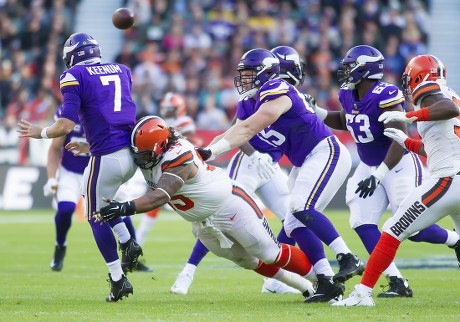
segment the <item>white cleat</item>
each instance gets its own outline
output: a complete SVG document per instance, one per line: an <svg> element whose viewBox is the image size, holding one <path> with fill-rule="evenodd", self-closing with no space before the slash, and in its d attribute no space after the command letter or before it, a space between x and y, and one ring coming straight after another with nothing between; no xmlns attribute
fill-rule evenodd
<svg viewBox="0 0 460 322"><path fill-rule="evenodd" d="M193 281L193 274L192 274L181 272L177 277L175 282L173 286L171 287L170 292L176 294L181 294L186 295L188 291L188 290L191 285Z"/></svg>
<svg viewBox="0 0 460 322"><path fill-rule="evenodd" d="M355 285L355 289L349 296L349 297L343 300L333 303L332 306L366 306L370 307L375 306L375 303L370 292L363 291L359 289L359 285Z"/></svg>
<svg viewBox="0 0 460 322"><path fill-rule="evenodd" d="M264 278L264 281L262 289L262 293L266 293L287 294L298 294L302 293L300 291L281 282L275 279L271 278Z"/></svg>

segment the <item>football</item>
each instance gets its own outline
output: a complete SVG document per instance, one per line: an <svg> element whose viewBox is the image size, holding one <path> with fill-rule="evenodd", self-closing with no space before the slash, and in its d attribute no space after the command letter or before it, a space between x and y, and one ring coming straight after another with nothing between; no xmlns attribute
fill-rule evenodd
<svg viewBox="0 0 460 322"><path fill-rule="evenodd" d="M135 21L134 16L134 14L130 9L126 8L119 8L113 13L112 18L112 22L115 27L122 30L127 29L132 27Z"/></svg>

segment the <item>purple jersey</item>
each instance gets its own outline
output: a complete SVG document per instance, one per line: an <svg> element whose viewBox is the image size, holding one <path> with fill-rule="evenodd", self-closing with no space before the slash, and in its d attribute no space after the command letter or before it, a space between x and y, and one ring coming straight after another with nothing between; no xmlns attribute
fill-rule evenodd
<svg viewBox="0 0 460 322"><path fill-rule="evenodd" d="M274 162L278 162L282 156L283 152L279 146L269 141L263 140L260 136L255 136L248 141L254 149L260 152L269 154L272 158ZM237 118L242 120L250 116L245 112L254 110L254 106L256 102L254 98L245 97L238 102L237 107ZM268 131L268 129L265 129L264 132Z"/></svg>
<svg viewBox="0 0 460 322"><path fill-rule="evenodd" d="M88 164L90 158L88 154L82 154L75 156L73 152L63 149L61 159L61 164L64 168L68 170L79 174L83 174L84 170ZM71 142L71 141L86 142L86 138L84 130L79 121L75 125L74 129L68 134L65 139L64 146ZM55 117L58 118L60 117L62 110L61 106L56 112Z"/></svg>
<svg viewBox="0 0 460 322"><path fill-rule="evenodd" d="M357 144L357 150L361 161L370 166L378 166L383 161L392 142L392 140L384 135L384 124L378 121L378 118L386 108L393 108L399 105L404 106L404 98L401 91L393 84L377 81L373 87L365 95L360 102L356 90L350 90L346 87L342 87L339 92L339 99L343 107L345 114L347 128Z"/></svg>
<svg viewBox="0 0 460 322"><path fill-rule="evenodd" d="M292 105L290 109L279 117L278 120L256 135L258 140L264 142L268 145L275 147L282 153L286 155L290 161L295 166L300 167L303 163L306 157L320 141L333 134L308 106L303 95L295 87L280 79L276 79L265 83L259 90L254 103L244 103L240 105L237 111L237 117L242 120L246 119L255 113L260 105L283 95L287 95L292 100ZM255 148L260 146L261 143L255 143ZM250 142L252 145L255 141L254 138Z"/></svg>
<svg viewBox="0 0 460 322"><path fill-rule="evenodd" d="M131 97L132 80L131 71L125 65L114 63L108 64L82 65L74 66L62 74L60 80L61 91L64 97L63 109L60 117L70 119L77 124L79 116L87 136L87 140L90 145L91 154L97 156L106 155L126 147L130 146L130 133L135 123L136 107Z"/></svg>

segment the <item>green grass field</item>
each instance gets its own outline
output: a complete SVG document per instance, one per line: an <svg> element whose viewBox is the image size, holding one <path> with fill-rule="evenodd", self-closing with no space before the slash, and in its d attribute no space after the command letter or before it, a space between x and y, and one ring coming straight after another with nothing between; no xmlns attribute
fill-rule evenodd
<svg viewBox="0 0 460 322"><path fill-rule="evenodd" d="M0 320L5 321L307 321L433 321L460 321L460 272L458 268L434 269L401 269L414 291L414 299L376 299L376 308L353 307L349 308L332 307L328 304L305 304L299 295L261 294L262 277L252 272L238 268L233 263L210 254L204 260L195 275L194 283L186 296L170 294L169 289L187 259L194 241L190 225L171 212L162 212L144 247L144 260L156 270L152 273L135 272L127 275L134 287L134 295L117 303L105 303L105 297L109 292L109 285L106 281L108 270L97 249L88 224L75 220L69 233L67 254L62 272L50 271L49 264L54 248L54 214L52 210L23 212L0 211L0 229L2 237L0 286ZM398 260L421 259L426 262L444 258L455 258L453 251L445 246L404 242L398 254ZM328 214L350 247L363 259L369 258L354 232L348 227L348 213L330 211ZM360 280L356 277L346 282L347 295ZM279 229L279 224L275 218L270 220L274 232ZM444 219L440 225L451 229L450 219ZM328 258L335 264L334 255L327 249ZM383 277L378 284L387 284ZM139 219L135 216L134 221L137 226ZM381 290L377 286L374 295Z"/></svg>

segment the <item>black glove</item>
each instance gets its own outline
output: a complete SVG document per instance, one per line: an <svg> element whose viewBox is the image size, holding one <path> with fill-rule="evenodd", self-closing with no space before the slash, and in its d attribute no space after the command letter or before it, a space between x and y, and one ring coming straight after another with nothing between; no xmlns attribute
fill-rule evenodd
<svg viewBox="0 0 460 322"><path fill-rule="evenodd" d="M365 198L368 196L372 196L375 190L381 182L374 176L372 175L366 179L361 181L358 183L358 187L355 192L357 194L359 191L359 197Z"/></svg>
<svg viewBox="0 0 460 322"><path fill-rule="evenodd" d="M92 215L96 222L107 223L107 222L120 217L125 216L130 216L135 214L136 210L134 202L131 201L123 202L122 203L115 200L105 200L110 204L97 211Z"/></svg>
<svg viewBox="0 0 460 322"><path fill-rule="evenodd" d="M199 154L203 161L205 161L212 157L212 153L210 149L200 148L195 148L197 153Z"/></svg>

